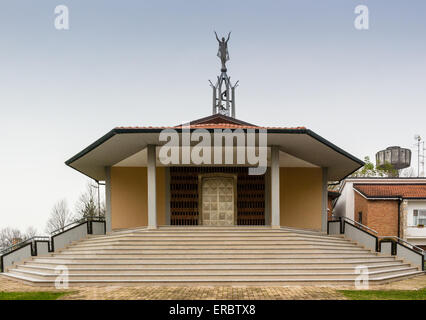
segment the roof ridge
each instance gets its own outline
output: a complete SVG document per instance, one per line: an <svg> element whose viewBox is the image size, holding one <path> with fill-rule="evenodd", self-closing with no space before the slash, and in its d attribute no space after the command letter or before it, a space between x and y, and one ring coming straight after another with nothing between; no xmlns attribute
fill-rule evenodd
<svg viewBox="0 0 426 320"><path fill-rule="evenodd" d="M426 187L426 183L355 183L352 185L357 186L361 185L366 186L399 186L416 185L425 185Z"/></svg>

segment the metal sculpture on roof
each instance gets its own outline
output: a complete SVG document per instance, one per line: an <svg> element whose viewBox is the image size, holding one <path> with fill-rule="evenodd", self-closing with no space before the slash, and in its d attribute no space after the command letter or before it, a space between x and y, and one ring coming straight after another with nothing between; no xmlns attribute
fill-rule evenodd
<svg viewBox="0 0 426 320"><path fill-rule="evenodd" d="M226 72L227 71L226 66L226 62L230 59L229 56L228 45L227 45L230 38L230 36L231 32L228 33L228 36L226 40L225 39L223 36L220 41L219 37L215 31L216 38L219 44L219 46L217 56L221 59L222 67L221 71L224 72Z"/></svg>
<svg viewBox="0 0 426 320"><path fill-rule="evenodd" d="M229 41L231 32L228 33L227 40L225 37L219 38L216 32L215 33L216 38L219 44L217 55L221 61L221 74L217 78L216 85L209 81L211 86L213 90L213 115L218 113L235 118L235 89L238 84L238 80L233 86L230 80L230 78L227 74L226 62L229 61L228 41Z"/></svg>

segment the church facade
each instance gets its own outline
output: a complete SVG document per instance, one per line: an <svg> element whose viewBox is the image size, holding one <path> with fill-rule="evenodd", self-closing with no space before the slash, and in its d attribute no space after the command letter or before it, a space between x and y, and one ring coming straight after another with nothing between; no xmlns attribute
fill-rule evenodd
<svg viewBox="0 0 426 320"><path fill-rule="evenodd" d="M98 181L105 181L106 193L106 219L108 231L127 228L149 227L154 228L160 225L212 225L216 226L235 225L270 225L274 227L284 226L325 231L327 220L327 182L342 179L363 165L361 161L306 128L279 128L257 127L220 113L192 122L189 127L121 127L114 129L69 160L67 165ZM236 155L232 164L196 163L191 158L189 163L163 165L161 150L166 144L160 137L163 131L175 129L179 136L185 135L184 130L194 131L200 128L212 136L219 130L227 130L227 134L235 135L236 130L246 136L253 129L258 137L260 129L267 136L265 169L250 175L251 164L246 161L238 164ZM176 150L181 160L186 146L178 146ZM235 155L238 147L234 146L231 152ZM190 149L197 146L193 143Z"/></svg>
<svg viewBox="0 0 426 320"><path fill-rule="evenodd" d="M271 127L259 126L237 119L235 109L235 90L239 82L232 84L225 65L229 58L227 45L230 33L226 40L216 37L219 44L218 56L221 60L221 72L214 84L210 82L212 89L212 115L183 124L161 127L116 127L67 161L67 165L97 181L105 181L106 217L107 231L143 227L156 228L162 225L191 226L252 226L267 225L277 228L282 226L327 231L327 182L341 180L362 166L363 162L305 127Z"/></svg>

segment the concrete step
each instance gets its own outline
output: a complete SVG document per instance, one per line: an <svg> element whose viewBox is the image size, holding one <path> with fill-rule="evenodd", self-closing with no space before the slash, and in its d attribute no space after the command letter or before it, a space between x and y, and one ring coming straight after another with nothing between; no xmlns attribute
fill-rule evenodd
<svg viewBox="0 0 426 320"><path fill-rule="evenodd" d="M305 242L344 244L353 243L348 240L328 238L324 239L315 239L302 237L262 236L239 236L235 237L229 236L223 236L219 237L213 236L209 237L207 236L203 237L193 236L157 236L147 235L145 236L125 236L110 238L91 238L83 239L84 243L106 243L116 241L120 242L125 241L129 242L154 241L189 241L193 243L211 241L223 241L227 242L234 241L280 241Z"/></svg>
<svg viewBox="0 0 426 320"><path fill-rule="evenodd" d="M224 245L232 245L236 246L241 245L248 245L269 246L274 245L297 246L313 245L322 246L356 246L356 244L351 242L330 242L320 241L298 240L267 240L245 239L246 240L230 239L227 240L218 238L220 239L191 240L189 239L185 240L179 239L172 240L168 239L142 240L117 240L93 242L83 241L71 244L70 246L101 246L116 245L141 246L150 245L169 246L173 247L177 245L180 246L188 246L192 245L199 246Z"/></svg>
<svg viewBox="0 0 426 320"><path fill-rule="evenodd" d="M270 286L299 285L304 286L321 285L354 286L354 279L323 278L311 279L278 279L272 276L267 279L261 279L245 278L238 280L230 279L226 280L220 279L216 280L208 279L187 279L167 280L163 279L159 280L122 280L118 279L100 280L93 279L85 280L76 280L70 279L68 284L72 287L77 286L82 286L117 285L124 286L128 285L149 286L229 286L233 285L250 286ZM376 276L369 279L369 284L379 284L386 283L395 279L401 279L416 276L424 273L420 271L404 272L398 274L385 276ZM31 276L23 276L10 273L3 274L9 277L40 286L50 286L54 285L54 280L37 279Z"/></svg>
<svg viewBox="0 0 426 320"><path fill-rule="evenodd" d="M273 242L250 242L242 241L238 243L233 242L229 243L222 241L218 243L216 242L195 243L189 241L185 243L169 241L169 242L150 243L128 242L121 242L117 241L109 243L89 244L82 242L69 246L69 250L80 249L95 249L99 248L114 249L138 249L142 250L149 249L159 249L168 248L173 250L176 249L195 249L199 248L206 249L242 249L249 248L253 249L274 248L294 249L305 248L344 249L361 248L353 243L335 244L308 242L292 243L275 241Z"/></svg>
<svg viewBox="0 0 426 320"><path fill-rule="evenodd" d="M391 256L379 255L339 236L332 237L321 234L298 232L291 230L280 230L263 227L226 228L171 227L154 230L143 229L125 231L104 236L92 236L74 243L60 251L43 256L36 256L10 269L7 276L34 284L52 286L57 276L55 267L64 266L68 268L71 286L90 285L266 285L353 285L356 277L355 268L361 265L368 267L370 282L386 282L419 274L420 270L406 262Z"/></svg>
<svg viewBox="0 0 426 320"><path fill-rule="evenodd" d="M220 263L213 261L199 262L195 263L192 261L175 261L169 262L141 261L121 262L121 260L104 262L99 262L95 260L79 262L70 260L71 261L66 263L62 260L60 264L58 261L37 261L31 260L25 261L23 265L50 267L55 267L59 264L64 265L71 268L75 267L82 268L133 268L138 267L143 269L150 268L160 269L175 268L194 268L198 269L209 268L232 268L249 269L254 268L271 269L280 268L284 269L293 268L300 268L300 269L312 267L325 268L339 268L344 267L353 269L360 265L364 265L370 267L385 265L403 265L402 260L396 260L392 258L377 260L362 260L335 262L322 261L321 264L311 261L303 262L290 260L285 262L271 260L267 261L246 261L240 262L228 261Z"/></svg>
<svg viewBox="0 0 426 320"><path fill-rule="evenodd" d="M129 280L177 280L181 279L204 280L243 280L249 278L253 278L257 280L268 279L272 278L283 281L291 279L332 279L353 280L360 275L354 272L338 273L324 273L320 274L313 272L299 272L295 273L283 272L276 273L264 272L247 272L243 273L237 272L217 272L214 274L207 272L195 274L190 272L182 273L170 272L166 274L162 273L153 274L140 273L126 274L119 273L111 274L104 273L88 274L69 274L68 277L73 280L106 280L110 279ZM58 273L31 271L20 269L12 269L8 273L24 276L30 276L41 280L44 279L54 280L58 277ZM402 273L415 271L416 268L409 267L390 270L374 271L369 272L369 277L380 276L398 275Z"/></svg>
<svg viewBox="0 0 426 320"><path fill-rule="evenodd" d="M64 251L59 253L55 253L50 256L53 258L80 259L80 258L125 259L158 259L166 257L169 259L220 259L229 258L252 259L272 258L276 259L309 258L313 259L342 258L362 258L375 257L376 255L370 252L358 252L354 253L348 252L329 252L325 253L321 252L316 253L295 251L291 252L282 252L278 253L272 252L232 252L220 251L216 252L180 253L171 251L166 254L163 252L153 253L149 252L127 253L104 253L100 252L82 253Z"/></svg>
<svg viewBox="0 0 426 320"><path fill-rule="evenodd" d="M300 234L291 232L279 231L275 231L269 230L271 231L184 231L151 231L137 232L129 234L123 235L116 235L119 236L141 237L144 236L161 236L165 237L172 236L183 236L206 237L240 237L260 237L264 236L277 237L302 237L308 239L323 239L344 240L344 238L324 235Z"/></svg>
<svg viewBox="0 0 426 320"><path fill-rule="evenodd" d="M289 258L276 257L262 258L254 259L250 257L243 258L239 257L229 257L220 259L218 258L207 258L185 259L181 257L176 258L164 257L160 257L150 258L146 257L142 258L111 258L91 257L71 258L64 256L56 257L40 257L34 258L34 262L53 262L59 264L63 264L75 262L83 263L85 262L96 263L114 263L118 262L123 263L136 263L140 264L144 263L159 264L169 263L178 264L196 264L209 262L212 263L242 263L244 262L253 263L253 260L256 260L263 263L269 263L273 262L278 263L286 263L290 262L305 263L339 263L347 261L353 263L359 261L378 261L383 262L388 261L381 257L372 256L370 257L314 257L316 258L308 257L287 257Z"/></svg>
<svg viewBox="0 0 426 320"><path fill-rule="evenodd" d="M259 240L302 240L321 241L339 243L350 242L347 239L330 237L321 237L298 235L288 235L280 233L272 234L267 233L263 234L253 234L249 233L243 234L235 234L231 233L225 234L204 234L200 233L196 234L179 234L159 233L151 232L153 233L139 234L129 234L116 236L104 237L87 238L85 242L98 242L116 240L156 240L160 239L177 240L190 240L194 241L201 240L248 240L252 239Z"/></svg>
<svg viewBox="0 0 426 320"><path fill-rule="evenodd" d="M59 254L66 255L88 255L93 254L97 255L101 254L106 255L135 255L139 254L150 255L161 255L204 254L285 254L334 254L332 255L341 254L357 254L366 253L371 254L370 250L355 247L355 248L341 250L333 248L294 248L290 249L284 248L265 248L261 249L245 248L224 248L220 249L200 248L172 248L174 249L166 248L160 249L156 248L140 249L136 248L132 249L110 248L99 248L93 249L71 248Z"/></svg>
<svg viewBox="0 0 426 320"><path fill-rule="evenodd" d="M164 266L160 268L157 267L153 268L149 266L121 266L113 265L109 266L105 265L89 265L85 267L81 267L72 265L66 265L70 274L124 274L171 274L219 274L226 273L233 274L235 273L240 274L265 273L269 274L284 273L313 273L317 274L328 273L354 273L356 265L349 267L302 266L265 266L253 265L249 266L239 265L232 266L224 265L207 265L195 267L191 265L181 266ZM43 266L31 264L23 264L16 267L19 270L50 273L55 274L56 265ZM383 271L398 270L402 268L414 268L408 264L383 264L374 266L367 266L369 271Z"/></svg>

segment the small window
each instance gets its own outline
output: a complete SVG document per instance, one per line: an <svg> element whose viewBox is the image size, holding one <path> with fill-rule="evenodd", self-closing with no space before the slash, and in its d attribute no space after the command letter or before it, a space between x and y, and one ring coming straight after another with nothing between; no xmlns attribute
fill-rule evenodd
<svg viewBox="0 0 426 320"><path fill-rule="evenodd" d="M413 210L413 225L416 226L417 226L418 222L418 210Z"/></svg>
<svg viewBox="0 0 426 320"><path fill-rule="evenodd" d="M358 212L357 222L361 224L362 224L362 212Z"/></svg>
<svg viewBox="0 0 426 320"><path fill-rule="evenodd" d="M426 210L413 210L413 224L414 226L421 225L426 225Z"/></svg>

